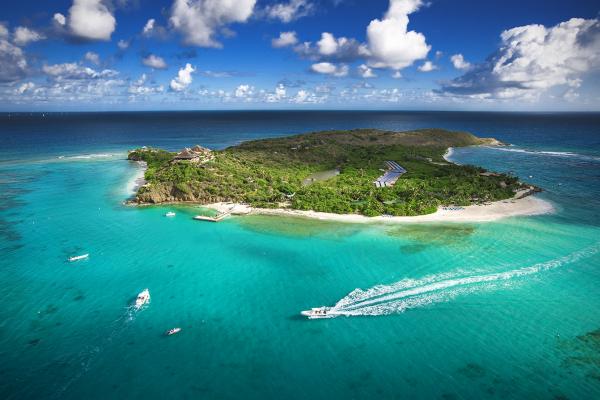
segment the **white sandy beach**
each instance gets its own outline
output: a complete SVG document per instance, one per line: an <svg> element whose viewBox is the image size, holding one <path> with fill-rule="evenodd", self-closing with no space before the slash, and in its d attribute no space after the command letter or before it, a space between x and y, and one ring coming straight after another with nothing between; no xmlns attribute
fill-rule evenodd
<svg viewBox="0 0 600 400"><path fill-rule="evenodd" d="M253 214L287 216L301 217L340 222L357 223L409 223L432 222L455 222L459 223L495 221L506 217L539 215L552 213L554 209L551 203L533 196L518 198L524 194L520 192L512 199L494 202L484 205L474 205L463 207L459 209L447 209L441 207L433 214L414 216L384 216L370 217L354 214L341 214L285 209L270 209L254 208L248 205L231 203L215 203L204 206L221 212L230 212L234 215L246 215Z"/></svg>

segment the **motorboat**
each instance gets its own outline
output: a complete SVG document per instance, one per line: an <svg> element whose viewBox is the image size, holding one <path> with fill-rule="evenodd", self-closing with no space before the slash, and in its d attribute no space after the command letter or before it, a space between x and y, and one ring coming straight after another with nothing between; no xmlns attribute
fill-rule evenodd
<svg viewBox="0 0 600 400"><path fill-rule="evenodd" d="M301 314L309 318L307 319L313 319L332 318L337 316L337 314L333 313L331 313L331 307L327 307L323 306L324 307L311 308L310 310L306 310L301 312Z"/></svg>
<svg viewBox="0 0 600 400"><path fill-rule="evenodd" d="M173 328L167 331L166 334L168 336L176 334L180 332L181 330L181 328L177 327L175 328Z"/></svg>
<svg viewBox="0 0 600 400"><path fill-rule="evenodd" d="M89 254L82 254L84 255L73 256L68 258L69 263L70 262L73 262L81 260L86 259L89 257Z"/></svg>
<svg viewBox="0 0 600 400"><path fill-rule="evenodd" d="M139 293L136 299L135 304L135 309L139 309L144 305L150 302L150 294L148 289L144 289L143 291Z"/></svg>
<svg viewBox="0 0 600 400"><path fill-rule="evenodd" d="M168 212L164 215L167 217L175 217L176 215L176 213L171 211Z"/></svg>

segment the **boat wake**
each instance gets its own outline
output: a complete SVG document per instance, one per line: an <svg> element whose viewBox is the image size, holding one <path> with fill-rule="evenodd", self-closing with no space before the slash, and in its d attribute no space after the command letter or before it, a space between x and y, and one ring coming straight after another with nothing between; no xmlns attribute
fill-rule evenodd
<svg viewBox="0 0 600 400"><path fill-rule="evenodd" d="M97 356L121 337L131 325L135 318L138 312L142 311L145 307L136 309L134 304L126 307L124 312L110 324L107 335L96 339L94 345L89 345L83 348L72 360L74 364L79 366L78 371L70 376L68 380L58 388L52 397L59 399L64 398L64 393L77 381L85 375L92 369L92 365Z"/></svg>
<svg viewBox="0 0 600 400"><path fill-rule="evenodd" d="M568 158L574 158L582 160L596 162L600 162L600 157L598 157L570 152L550 151L537 151L518 148L510 147L499 147L485 146L485 147L493 150L509 152L537 155L557 157Z"/></svg>
<svg viewBox="0 0 600 400"><path fill-rule="evenodd" d="M468 276L463 272L446 273L429 276L421 279L407 279L388 285L379 285L366 290L356 289L340 300L327 312L331 315L342 316L364 316L387 315L395 313L401 313L407 310L435 303L445 302L457 296L465 294L511 284L512 280L558 268L592 256L600 252L600 242L588 247L560 258L526 267L503 272Z"/></svg>

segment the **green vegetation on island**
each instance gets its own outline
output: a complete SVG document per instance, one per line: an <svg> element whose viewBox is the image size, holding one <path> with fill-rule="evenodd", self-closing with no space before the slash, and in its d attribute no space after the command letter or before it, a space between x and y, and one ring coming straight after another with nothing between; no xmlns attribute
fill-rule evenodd
<svg viewBox="0 0 600 400"><path fill-rule="evenodd" d="M199 146L176 153L146 147L129 152L129 160L145 161L148 167L145 176L147 183L139 189L134 201L138 203L192 202L203 204L222 202L246 203L259 208L286 208L348 214L355 213L370 216L385 214L404 216L432 213L441 205L465 205L511 198L523 186L515 176L489 173L478 167L448 163L442 158L448 147L500 144L494 139L482 139L468 133L433 129L399 132L363 129L359 130L319 132L279 138L250 141L218 151L210 151ZM374 182L387 170L386 161L395 161L407 170L391 187L376 187Z"/></svg>

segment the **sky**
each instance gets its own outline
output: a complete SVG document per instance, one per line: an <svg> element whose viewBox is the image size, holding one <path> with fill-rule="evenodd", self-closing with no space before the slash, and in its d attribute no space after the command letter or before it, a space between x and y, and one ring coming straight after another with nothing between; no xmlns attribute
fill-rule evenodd
<svg viewBox="0 0 600 400"><path fill-rule="evenodd" d="M597 1L521 0L486 1L466 0L56 0L50 1L24 0L4 3L0 17L0 111L291 109L469 110L510 111L600 111L600 5Z"/></svg>

